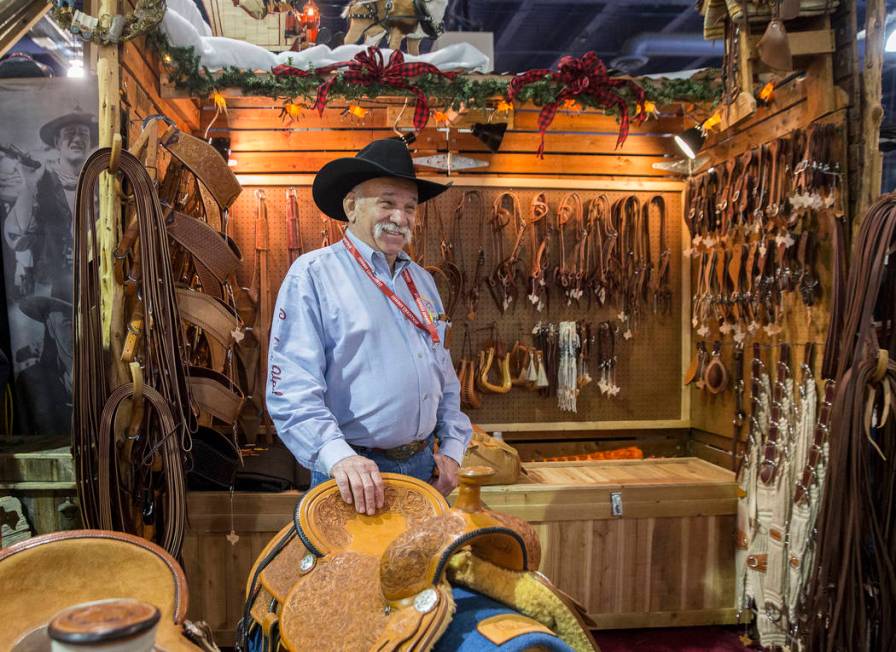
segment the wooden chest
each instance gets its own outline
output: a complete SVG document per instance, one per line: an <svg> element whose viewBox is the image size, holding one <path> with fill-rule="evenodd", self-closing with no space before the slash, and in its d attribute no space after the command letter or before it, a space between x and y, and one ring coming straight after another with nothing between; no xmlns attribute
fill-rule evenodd
<svg viewBox="0 0 896 652"><path fill-rule="evenodd" d="M601 628L654 627L735 623L734 594L734 538L736 503L735 474L697 458L674 458L653 460L526 463L527 484L483 488L483 499L491 508L516 515L536 525L543 547L541 571L583 604Z"/></svg>
<svg viewBox="0 0 896 652"><path fill-rule="evenodd" d="M538 463L525 464L530 477L523 485L484 487L483 498L490 507L520 516L536 524L544 548L541 571L583 603L602 628L734 623L734 543L735 485L732 473L696 458L672 458L659 460ZM269 539L292 518L293 509L301 493L262 494L193 492L188 497L190 521L182 556L190 588L189 618L206 620L213 627L218 644L231 646L243 603L243 590L252 563ZM233 545L225 538L232 526L240 539ZM614 516L613 495L617 493L621 516Z"/></svg>

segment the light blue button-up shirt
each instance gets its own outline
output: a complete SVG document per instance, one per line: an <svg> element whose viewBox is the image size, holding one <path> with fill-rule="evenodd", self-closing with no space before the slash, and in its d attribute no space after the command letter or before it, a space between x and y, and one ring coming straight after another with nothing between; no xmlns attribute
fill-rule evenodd
<svg viewBox="0 0 896 652"><path fill-rule="evenodd" d="M447 322L436 320L444 309L432 276L402 252L392 273L385 255L347 232L349 238L376 274L419 317L419 310L400 272L407 267L439 331L441 343L435 345L428 334L411 323L368 277L342 242L303 255L292 264L280 289L272 323L266 396L268 410L281 439L302 465L329 473L335 463L356 453L350 445L386 449L425 439L435 432L440 442L440 451L460 463L472 433L470 421L459 409L460 386L448 352L443 346Z"/></svg>

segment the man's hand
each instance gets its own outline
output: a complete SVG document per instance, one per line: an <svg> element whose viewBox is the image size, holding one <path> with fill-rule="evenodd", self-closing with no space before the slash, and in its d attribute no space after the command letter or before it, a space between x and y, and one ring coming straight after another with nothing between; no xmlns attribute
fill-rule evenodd
<svg viewBox="0 0 896 652"><path fill-rule="evenodd" d="M355 455L342 459L331 467L331 475L335 479L342 498L348 504L354 503L356 512L363 514L372 515L384 506L384 483L378 467L374 461L359 455Z"/></svg>
<svg viewBox="0 0 896 652"><path fill-rule="evenodd" d="M458 485L458 478L459 464L452 458L439 453L434 453L433 457L436 465L434 476L429 482L444 496L448 496Z"/></svg>

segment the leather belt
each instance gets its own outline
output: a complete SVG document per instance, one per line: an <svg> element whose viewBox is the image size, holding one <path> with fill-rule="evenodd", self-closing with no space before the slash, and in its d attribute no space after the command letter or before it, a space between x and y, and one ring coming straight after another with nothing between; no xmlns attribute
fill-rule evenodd
<svg viewBox="0 0 896 652"><path fill-rule="evenodd" d="M406 461L432 444L433 435L425 439L416 440L411 443L388 449L372 448L353 445L351 446L360 453L370 453L384 456L393 461Z"/></svg>

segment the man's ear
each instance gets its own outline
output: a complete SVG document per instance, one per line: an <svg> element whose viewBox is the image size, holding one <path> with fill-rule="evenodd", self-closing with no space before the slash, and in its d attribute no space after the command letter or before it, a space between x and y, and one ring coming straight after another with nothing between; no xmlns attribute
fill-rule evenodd
<svg viewBox="0 0 896 652"><path fill-rule="evenodd" d="M343 199L343 209L350 223L354 223L356 220L355 213L357 202L357 198L354 191L349 191Z"/></svg>

